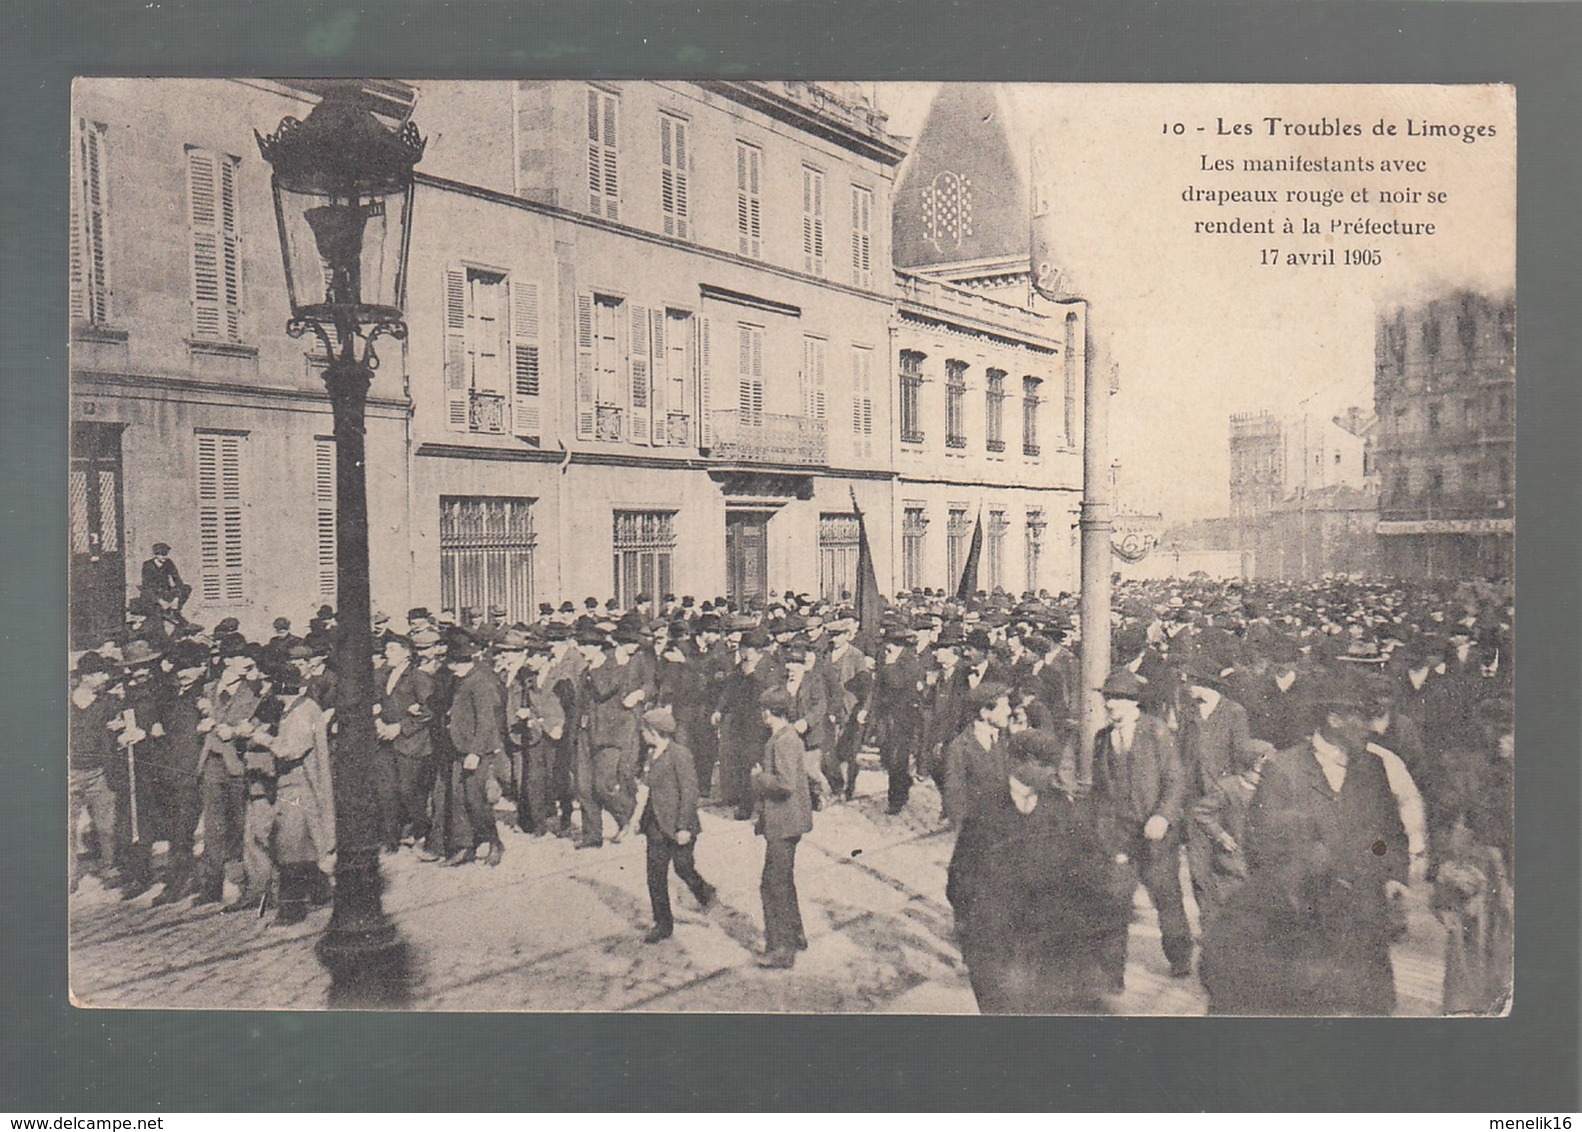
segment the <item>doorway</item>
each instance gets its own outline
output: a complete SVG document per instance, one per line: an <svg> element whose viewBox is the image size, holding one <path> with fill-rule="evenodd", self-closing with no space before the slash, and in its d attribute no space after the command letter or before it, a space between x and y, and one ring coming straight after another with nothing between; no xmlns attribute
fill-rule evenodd
<svg viewBox="0 0 1582 1132"><path fill-rule="evenodd" d="M768 512L728 511L726 518L727 597L740 607L755 598L764 600L768 593L767 560L767 524L770 517Z"/></svg>
<svg viewBox="0 0 1582 1132"><path fill-rule="evenodd" d="M123 539L122 462L121 425L79 421L72 424L69 482L69 591L71 648L81 649L96 646L123 624L126 599L126 572Z"/></svg>

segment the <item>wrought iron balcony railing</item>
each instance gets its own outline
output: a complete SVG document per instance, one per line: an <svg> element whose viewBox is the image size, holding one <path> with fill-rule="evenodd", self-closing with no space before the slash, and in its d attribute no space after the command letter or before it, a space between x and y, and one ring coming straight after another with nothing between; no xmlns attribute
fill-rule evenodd
<svg viewBox="0 0 1582 1132"><path fill-rule="evenodd" d="M827 464L827 430L825 421L806 417L765 413L745 415L734 409L712 413L714 440L710 451L713 459L815 466Z"/></svg>
<svg viewBox="0 0 1582 1132"><path fill-rule="evenodd" d="M616 405L600 404L596 406L595 439L601 441L618 441L624 439L622 408Z"/></svg>
<svg viewBox="0 0 1582 1132"><path fill-rule="evenodd" d="M1023 447L1023 455L1029 457L1038 457L1041 453L1041 447L1038 443L1028 442L1024 442Z"/></svg>
<svg viewBox="0 0 1582 1132"><path fill-rule="evenodd" d="M667 446L684 447L691 446L692 440L691 415L685 412L670 411L666 415L664 425L661 435L661 442Z"/></svg>
<svg viewBox="0 0 1582 1132"><path fill-rule="evenodd" d="M476 391L470 391L468 400L469 430L476 433L504 434L506 430L505 398L502 394Z"/></svg>

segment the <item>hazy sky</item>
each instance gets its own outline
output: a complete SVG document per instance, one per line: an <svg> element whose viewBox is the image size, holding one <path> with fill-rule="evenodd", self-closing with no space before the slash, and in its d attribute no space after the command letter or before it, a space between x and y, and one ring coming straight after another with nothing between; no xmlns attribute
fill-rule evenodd
<svg viewBox="0 0 1582 1132"><path fill-rule="evenodd" d="M1499 87L1308 87L1116 85L1002 86L1000 102L1016 154L1028 154L1035 139L1051 157L1053 221L1069 284L1088 301L1095 333L1106 338L1120 373L1121 391L1112 401L1111 454L1122 461L1123 501L1177 519L1226 514L1228 509L1228 414L1248 409L1339 415L1349 404L1371 408L1375 308L1467 286L1501 293L1515 287L1515 97ZM1432 221L1438 229L1432 237L1194 235L1193 221L1237 218L1311 218L1328 233L1331 220ZM1181 193L1187 188L1369 191L1370 204L1186 204ZM1240 172L1243 159L1297 156L1424 161L1428 171L1355 174ZM920 131L935 84L879 84L878 99L894 132L913 137ZM1381 266L1272 267L1260 265L1261 248L1316 252L1329 247L1379 250ZM1363 136L1317 138L1267 134L1266 115L1294 124L1357 123ZM1495 126L1494 138L1406 137L1406 121ZM1379 188L1445 193L1445 202L1378 206ZM1203 171L1203 157L1235 161L1235 174ZM1251 125L1253 134L1217 136L1221 121ZM1372 134L1381 118L1399 128L1394 138ZM1166 133L1166 124L1178 122L1184 134Z"/></svg>

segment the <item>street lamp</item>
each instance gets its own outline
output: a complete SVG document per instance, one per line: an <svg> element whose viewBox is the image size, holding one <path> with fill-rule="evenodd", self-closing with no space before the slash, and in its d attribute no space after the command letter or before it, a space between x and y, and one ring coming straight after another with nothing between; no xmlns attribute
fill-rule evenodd
<svg viewBox="0 0 1582 1132"><path fill-rule="evenodd" d="M364 418L368 392L378 360L373 347L378 337L406 338L403 308L415 166L426 144L410 120L390 127L374 115L359 83L326 83L322 99L304 120L285 117L271 136L255 135L263 158L273 168L272 188L291 309L286 333L297 338L311 331L323 345L328 363L323 378L331 401L336 457L338 639L335 644L337 740L332 773L337 830L336 881L332 919L317 949L340 998L350 1001L388 1000L401 993L401 945L382 907L379 853L381 838L377 791Z"/></svg>

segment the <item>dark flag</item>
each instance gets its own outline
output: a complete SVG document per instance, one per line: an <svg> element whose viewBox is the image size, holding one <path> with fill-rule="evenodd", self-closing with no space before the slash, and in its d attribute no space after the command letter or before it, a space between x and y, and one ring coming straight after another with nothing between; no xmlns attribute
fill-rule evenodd
<svg viewBox="0 0 1582 1132"><path fill-rule="evenodd" d="M856 642L863 651L872 657L880 635L883 606L862 511L857 505L854 490L849 487L853 509L856 514L859 532L859 551L855 603L859 626Z"/></svg>
<svg viewBox="0 0 1582 1132"><path fill-rule="evenodd" d="M964 601L977 591L978 585L979 564L983 541L983 531L980 508L968 554L956 592L956 600Z"/></svg>

